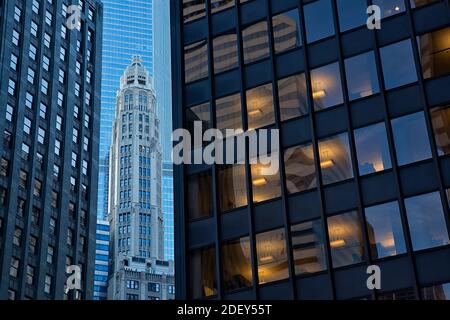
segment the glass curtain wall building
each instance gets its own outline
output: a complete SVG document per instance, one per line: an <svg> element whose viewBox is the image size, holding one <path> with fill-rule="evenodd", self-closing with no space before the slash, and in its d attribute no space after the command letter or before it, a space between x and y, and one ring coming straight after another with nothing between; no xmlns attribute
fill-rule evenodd
<svg viewBox="0 0 450 320"><path fill-rule="evenodd" d="M183 165L174 167L175 231L177 298L274 299L449 299L450 265L449 217L450 171L450 74L450 2L445 0L386 1L374 0L288 0L284 1L268 0L173 0L171 4L172 28L173 105L174 127L192 129L194 121L202 121L204 127L223 129L280 129L279 148L270 151L279 160L280 170L269 176L262 162L240 165ZM379 5L382 13L382 29L374 31L366 27L366 9L369 4ZM380 266L382 274L382 291L368 291L366 268L374 264ZM247 147L246 158L251 158Z"/></svg>
<svg viewBox="0 0 450 320"><path fill-rule="evenodd" d="M0 131L3 137L0 147L0 299L36 300L92 299L95 253L95 231L97 200L98 146L100 107L100 80L103 7L100 1L88 0L77 1L11 0L0 2ZM81 291L66 290L66 266L78 265L81 269ZM81 21L71 30L66 21L72 14L70 6L77 4L81 12Z"/></svg>
<svg viewBox="0 0 450 320"><path fill-rule="evenodd" d="M98 219L106 219L108 204L108 174L109 148L111 144L112 126L114 120L116 96L120 79L132 56L137 55L141 56L144 64L148 70L153 70L152 39L153 35L152 10L152 0L103 0L104 11L103 52L101 108L100 143L100 165L98 199Z"/></svg>
<svg viewBox="0 0 450 320"><path fill-rule="evenodd" d="M107 298L108 281L109 271L109 260L110 238L110 229L109 222L104 220L98 220L96 228L96 245L95 260L94 283L94 293L93 300L106 300Z"/></svg>

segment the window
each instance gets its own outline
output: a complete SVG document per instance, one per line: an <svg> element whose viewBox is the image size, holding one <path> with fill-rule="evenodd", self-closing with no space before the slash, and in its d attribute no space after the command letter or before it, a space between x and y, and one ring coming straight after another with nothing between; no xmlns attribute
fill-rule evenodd
<svg viewBox="0 0 450 320"><path fill-rule="evenodd" d="M15 94L16 82L14 80L10 79L9 78L8 87L8 93L12 96L16 95Z"/></svg>
<svg viewBox="0 0 450 320"><path fill-rule="evenodd" d="M294 118L308 114L308 106L306 90L306 83L305 74L299 74L282 79L278 81L278 87L279 101L280 113L281 121L285 121Z"/></svg>
<svg viewBox="0 0 450 320"><path fill-rule="evenodd" d="M209 171L204 172L189 176L187 179L187 187L188 193L187 197L188 205L188 215L192 220L204 218L209 217L212 213L212 197L211 172Z"/></svg>
<svg viewBox="0 0 450 320"><path fill-rule="evenodd" d="M56 209L58 206L58 199L59 197L58 192L54 191L52 191L51 194L51 207Z"/></svg>
<svg viewBox="0 0 450 320"><path fill-rule="evenodd" d="M25 104L27 108L32 109L33 109L33 102L34 98L32 94L28 92L26 94L26 99Z"/></svg>
<svg viewBox="0 0 450 320"><path fill-rule="evenodd" d="M23 233L21 228L16 227L13 236L13 244L20 247L22 242L22 235Z"/></svg>
<svg viewBox="0 0 450 320"><path fill-rule="evenodd" d="M417 81L417 76L412 48L411 40L408 39L403 41L395 43L380 49L382 67L386 89L390 89L415 82Z"/></svg>
<svg viewBox="0 0 450 320"><path fill-rule="evenodd" d="M450 283L443 283L445 284L441 284L428 287L422 288L422 296L423 300L450 300Z"/></svg>
<svg viewBox="0 0 450 320"><path fill-rule="evenodd" d="M42 61L43 68L45 71L49 71L50 63L50 59L46 56L44 54L43 59L43 63Z"/></svg>
<svg viewBox="0 0 450 320"><path fill-rule="evenodd" d="M40 105L40 110L39 114L41 118L45 119L46 118L46 114L47 106L41 102Z"/></svg>
<svg viewBox="0 0 450 320"><path fill-rule="evenodd" d="M38 25L32 20L31 23L31 27L30 31L33 36L37 38L38 37L38 33L39 29ZM31 47L31 44L30 45Z"/></svg>
<svg viewBox="0 0 450 320"><path fill-rule="evenodd" d="M416 113L392 120L392 125L397 157L398 165L404 165L431 158L432 155L423 112Z"/></svg>
<svg viewBox="0 0 450 320"><path fill-rule="evenodd" d="M433 126L433 129L437 147L438 155L441 156L450 154L450 104L449 106L439 107L431 109L431 118Z"/></svg>
<svg viewBox="0 0 450 320"><path fill-rule="evenodd" d="M247 106L248 124L249 129L256 129L270 125L275 122L273 97L272 84L270 83L255 88L253 89L247 90L246 95Z"/></svg>
<svg viewBox="0 0 450 320"><path fill-rule="evenodd" d="M229 33L215 37L213 41L214 63L214 70L215 74L217 74L238 67L238 54L237 35L235 31Z"/></svg>
<svg viewBox="0 0 450 320"><path fill-rule="evenodd" d="M217 129L222 130L225 136L225 129L231 129L238 130L243 128L242 124L241 101L241 97L240 93L236 94L217 99L215 108L216 114L216 121Z"/></svg>
<svg viewBox="0 0 450 320"><path fill-rule="evenodd" d="M305 144L307 145L298 146L287 149L284 154L286 181L286 186L289 193L295 193L300 192L314 188L317 186L316 174L313 149L312 144Z"/></svg>
<svg viewBox="0 0 450 320"><path fill-rule="evenodd" d="M38 142L42 144L44 144L45 140L46 131L43 128L39 127L38 132Z"/></svg>
<svg viewBox="0 0 450 320"><path fill-rule="evenodd" d="M417 37L419 51L422 67L423 77L426 79L450 73L450 62L448 57L450 53L450 27L438 30Z"/></svg>
<svg viewBox="0 0 450 320"><path fill-rule="evenodd" d="M56 128L58 131L62 131L63 120L61 116L60 115L56 115Z"/></svg>
<svg viewBox="0 0 450 320"><path fill-rule="evenodd" d="M35 284L34 283L35 268L30 265L27 265L26 272L26 284L31 285Z"/></svg>
<svg viewBox="0 0 450 320"><path fill-rule="evenodd" d="M331 0L320 0L304 6L304 15L305 19L306 29L307 42L310 43L335 35L334 22L332 10Z"/></svg>
<svg viewBox="0 0 450 320"><path fill-rule="evenodd" d="M435 192L405 199L405 203L409 227L414 251L441 246L449 244L449 238L440 196L438 192Z"/></svg>
<svg viewBox="0 0 450 320"><path fill-rule="evenodd" d="M155 292L160 292L160 285L159 283L155 283L149 282L148 285L148 291Z"/></svg>
<svg viewBox="0 0 450 320"><path fill-rule="evenodd" d="M44 79L42 79L41 84L41 92L46 95L48 94L48 81Z"/></svg>
<svg viewBox="0 0 450 320"><path fill-rule="evenodd" d="M211 13L217 13L225 10L234 6L235 4L235 0L210 0L211 2Z"/></svg>
<svg viewBox="0 0 450 320"><path fill-rule="evenodd" d="M18 277L20 262L21 261L17 258L13 257L11 258L10 271L9 273L11 277L16 278Z"/></svg>
<svg viewBox="0 0 450 320"><path fill-rule="evenodd" d="M230 291L252 287L253 282L250 243L249 237L244 237L239 239L228 242L222 245L222 260L223 266L222 266L224 290L226 291Z"/></svg>
<svg viewBox="0 0 450 320"><path fill-rule="evenodd" d="M364 175L382 171L392 168L388 142L386 132L385 123L379 123L370 126L358 129L354 131L355 142L358 161L359 171L360 175Z"/></svg>
<svg viewBox="0 0 450 320"><path fill-rule="evenodd" d="M359 217L356 211L350 212L328 218L328 230L333 267L336 268L361 262L363 259L364 247L363 243L361 226Z"/></svg>
<svg viewBox="0 0 450 320"><path fill-rule="evenodd" d="M208 77L208 45L206 39L198 42L185 46L184 50L185 70L185 82L189 83Z"/></svg>
<svg viewBox="0 0 450 320"><path fill-rule="evenodd" d="M209 103L205 103L186 109L185 120L185 126L192 136L194 136L194 130L195 122L202 122L203 132L210 127L210 107ZM194 142L194 147L200 147L195 144Z"/></svg>
<svg viewBox="0 0 450 320"><path fill-rule="evenodd" d="M52 283L52 278L51 276L47 274L45 277L44 290L44 291L46 294L50 294L51 293Z"/></svg>
<svg viewBox="0 0 450 320"><path fill-rule="evenodd" d="M405 244L398 202L392 202L388 203L366 208L365 212L370 248L373 259L377 259L396 255L406 253L406 246Z"/></svg>
<svg viewBox="0 0 450 320"><path fill-rule="evenodd" d="M440 1L438 0L410 0L411 8L414 8L423 6Z"/></svg>
<svg viewBox="0 0 450 320"><path fill-rule="evenodd" d="M55 155L59 156L61 153L61 143L60 141L56 139L55 142Z"/></svg>
<svg viewBox="0 0 450 320"><path fill-rule="evenodd" d="M190 262L190 288L191 298L195 299L213 296L217 294L216 266L215 251L214 247L195 250L191 253Z"/></svg>
<svg viewBox="0 0 450 320"><path fill-rule="evenodd" d="M47 263L51 264L53 263L54 249L52 246L48 246L47 254L47 258L46 259Z"/></svg>
<svg viewBox="0 0 450 320"><path fill-rule="evenodd" d="M184 23L186 23L204 17L206 13L206 5L205 0L199 0L195 1L189 0L183 0L183 19Z"/></svg>
<svg viewBox="0 0 450 320"><path fill-rule="evenodd" d="M39 225L40 218L41 212L40 214L40 209L36 207L33 207L32 212L31 220L33 224L37 226Z"/></svg>
<svg viewBox="0 0 450 320"><path fill-rule="evenodd" d="M6 206L7 198L7 190L5 188L1 187L0 188L0 206Z"/></svg>
<svg viewBox="0 0 450 320"><path fill-rule="evenodd" d="M35 179L34 187L34 191L33 192L34 196L39 197L41 196L42 190L42 182L37 179Z"/></svg>
<svg viewBox="0 0 450 320"><path fill-rule="evenodd" d="M226 211L238 208L247 205L247 200L245 166L243 165L235 165L233 166L220 168L218 172L218 185L219 193L220 207L222 211Z"/></svg>
<svg viewBox="0 0 450 320"><path fill-rule="evenodd" d="M35 75L35 71L32 68L28 67L27 79L30 84L34 84Z"/></svg>
<svg viewBox="0 0 450 320"><path fill-rule="evenodd" d="M295 275L308 274L322 271L327 269L326 263L323 226L320 220L314 220L295 225L291 227L292 246L295 269Z"/></svg>
<svg viewBox="0 0 450 320"><path fill-rule="evenodd" d="M323 182L326 185L349 179L353 178L353 168L352 164L348 136L347 132L328 138L319 141L319 146L320 164Z"/></svg>
<svg viewBox="0 0 450 320"><path fill-rule="evenodd" d="M49 223L49 233L52 235L56 235L56 223L57 223L55 218L51 217Z"/></svg>
<svg viewBox="0 0 450 320"><path fill-rule="evenodd" d="M0 176L6 177L8 175L9 171L9 161L6 159L2 157L0 161Z"/></svg>
<svg viewBox="0 0 450 320"><path fill-rule="evenodd" d="M10 122L14 121L13 120L14 108L9 104L7 104L6 109L5 119Z"/></svg>
<svg viewBox="0 0 450 320"><path fill-rule="evenodd" d="M29 250L30 254L36 254L37 252L37 245L38 239L36 237L32 236L30 236L29 243Z"/></svg>
<svg viewBox="0 0 450 320"><path fill-rule="evenodd" d="M244 63L247 64L263 59L268 57L270 53L269 44L268 28L267 21L261 21L252 25L245 27L242 32L243 49L244 57Z"/></svg>
<svg viewBox="0 0 450 320"><path fill-rule="evenodd" d="M15 71L17 70L18 57L15 54L11 53L10 62L10 68Z"/></svg>
<svg viewBox="0 0 450 320"><path fill-rule="evenodd" d="M379 87L374 53L371 51L345 60L345 67L347 78L348 95L350 100L353 100L370 96L379 92Z"/></svg>
<svg viewBox="0 0 450 320"><path fill-rule="evenodd" d="M279 171L274 173L270 165L263 164L269 162L267 157L260 156L257 164L251 164L251 172L253 191L253 202L256 203L262 202L276 198L281 197L281 185ZM276 159L278 162L278 156L273 152L270 159Z"/></svg>
<svg viewBox="0 0 450 320"><path fill-rule="evenodd" d="M384 18L398 14L403 12L406 10L405 7L404 0L373 0L372 2L374 6L375 5L379 6L381 10L381 17Z"/></svg>
<svg viewBox="0 0 450 320"><path fill-rule="evenodd" d="M339 20L340 31L343 32L365 25L366 25L368 15L366 13L368 5L366 0L337 0L337 5Z"/></svg>
<svg viewBox="0 0 450 320"><path fill-rule="evenodd" d="M21 16L22 12L20 8L16 6L15 7L14 16L15 22L16 20L19 24L21 20Z"/></svg>
<svg viewBox="0 0 450 320"><path fill-rule="evenodd" d="M257 234L256 237L256 245L258 268L259 284L269 283L287 278L289 277L286 244L284 229L275 230Z"/></svg>
<svg viewBox="0 0 450 320"><path fill-rule="evenodd" d="M312 93L314 101L314 107L316 111L324 109L338 105L343 103L343 97L341 80L340 76L340 72L339 63L337 62L332 64L331 64L315 69L311 70L311 81Z"/></svg>
<svg viewBox="0 0 450 320"><path fill-rule="evenodd" d="M27 177L28 175L26 171L20 170L19 173L19 186L24 189L26 189L27 185Z"/></svg>
<svg viewBox="0 0 450 320"><path fill-rule="evenodd" d="M287 12L282 13L275 16L272 19L274 38L274 43L275 51L277 54L296 48L301 47L302 43L301 35L300 30L300 21L298 9L294 9Z"/></svg>

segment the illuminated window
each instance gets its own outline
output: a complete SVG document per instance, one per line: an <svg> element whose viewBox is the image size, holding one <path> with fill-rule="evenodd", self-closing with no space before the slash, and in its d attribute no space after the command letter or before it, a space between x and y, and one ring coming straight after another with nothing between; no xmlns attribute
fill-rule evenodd
<svg viewBox="0 0 450 320"><path fill-rule="evenodd" d="M284 229L277 229L269 232L261 233L256 235L256 239L258 268L259 284L268 283L288 278L289 274L286 247L286 242Z"/></svg>
<svg viewBox="0 0 450 320"><path fill-rule="evenodd" d="M222 211L230 210L241 207L247 205L247 196L246 185L245 166L243 165L235 165L233 166L220 168L218 172L218 181L219 191L220 207Z"/></svg>
<svg viewBox="0 0 450 320"><path fill-rule="evenodd" d="M364 256L364 249L360 219L356 211L352 211L341 215L333 216L328 218L328 231L331 251L333 266L335 268L341 267L361 262Z"/></svg>
<svg viewBox="0 0 450 320"><path fill-rule="evenodd" d="M224 289L226 291L230 291L252 287L253 282L250 245L249 236L232 241L230 241L222 245L222 260L223 266L222 266Z"/></svg>
<svg viewBox="0 0 450 320"><path fill-rule="evenodd" d="M279 171L274 172L273 167L272 167L263 163L268 162L269 158L267 157L260 157L259 162L251 165L251 171L253 191L253 202L257 203L280 197L281 195L281 188ZM278 156L274 153L270 156L273 161L278 161Z"/></svg>
<svg viewBox="0 0 450 320"><path fill-rule="evenodd" d="M450 27L449 27L432 32L417 37L423 75L425 79L450 73L450 61L449 57L450 53Z"/></svg>
<svg viewBox="0 0 450 320"><path fill-rule="evenodd" d="M315 69L311 70L311 79L312 93L314 101L314 107L316 111L332 107L343 103L343 97L341 81L340 74L340 70L338 62L331 64Z"/></svg>
<svg viewBox="0 0 450 320"><path fill-rule="evenodd" d="M269 84L263 85L253 89L247 90L246 97L247 101L247 105L248 125L249 129L255 129L267 126L273 124L275 121L274 114L272 85L270 82Z"/></svg>
<svg viewBox="0 0 450 320"><path fill-rule="evenodd" d="M323 182L325 185L353 178L353 168L352 164L348 136L347 132L328 138L319 141L319 148L320 164Z"/></svg>
<svg viewBox="0 0 450 320"><path fill-rule="evenodd" d="M431 116L436 143L437 147L438 155L441 156L450 154L450 105L448 106L435 108L431 110Z"/></svg>

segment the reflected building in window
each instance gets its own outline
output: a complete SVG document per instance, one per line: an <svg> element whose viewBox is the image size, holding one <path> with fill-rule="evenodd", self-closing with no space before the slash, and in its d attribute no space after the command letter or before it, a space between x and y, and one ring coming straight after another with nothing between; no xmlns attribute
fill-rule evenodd
<svg viewBox="0 0 450 320"><path fill-rule="evenodd" d="M393 34L367 28L367 0L272 1L268 0L185 0L172 2L173 111L175 128L185 128L193 133L195 120L203 122L203 129L216 128L225 134L227 129L247 131L245 148L235 155L236 145L224 151L234 157L235 163L200 163L175 166L174 206L177 224L177 297L189 299L268 299L333 300L369 299L380 300L448 299L448 280L450 276L450 175L450 126L449 109L450 99L449 38L450 8L446 0L372 0L380 7L384 26L405 32ZM367 268L376 264L389 279L389 285L375 292L366 288ZM278 144L260 145L251 133L263 129L279 129ZM198 142L191 149L212 152L209 144ZM239 142L243 135L233 133L225 142ZM278 159L279 170L270 170L269 159ZM258 159L252 151L258 147L262 154ZM195 53L184 54L195 47Z"/></svg>

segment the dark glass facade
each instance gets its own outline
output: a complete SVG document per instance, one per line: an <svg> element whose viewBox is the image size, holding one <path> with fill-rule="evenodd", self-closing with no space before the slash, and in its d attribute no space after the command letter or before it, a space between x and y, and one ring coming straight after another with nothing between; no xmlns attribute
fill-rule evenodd
<svg viewBox="0 0 450 320"><path fill-rule="evenodd" d="M177 298L242 299L447 299L450 279L449 204L450 172L450 120L449 115L450 87L450 1L292 0L202 1L176 0L172 2L173 96L174 128L190 127L196 118L214 128L247 129L266 128L280 130L280 150L272 150L279 157L280 169L276 175L264 176L262 164L216 165L181 165L175 167L175 233ZM370 30L366 27L367 5L378 4L382 12L381 30ZM376 292L368 290L366 269L370 264L381 267L382 289Z"/></svg>
<svg viewBox="0 0 450 320"><path fill-rule="evenodd" d="M101 48L103 9L100 1L88 0L75 1L59 0L1 0L0 5L0 130L2 137L0 148L1 165L0 180L0 299L91 299L93 294L95 251L95 229L96 223L100 90ZM67 277L66 266L77 265L81 268L81 290L76 293L72 290L66 293L65 288ZM81 9L81 22L70 30L67 20L73 13L69 8L73 4Z"/></svg>

